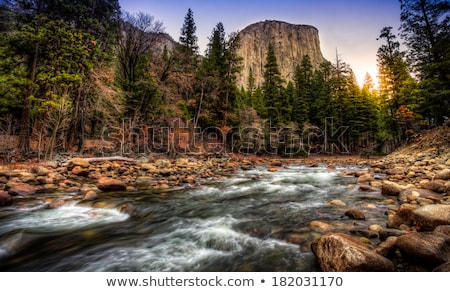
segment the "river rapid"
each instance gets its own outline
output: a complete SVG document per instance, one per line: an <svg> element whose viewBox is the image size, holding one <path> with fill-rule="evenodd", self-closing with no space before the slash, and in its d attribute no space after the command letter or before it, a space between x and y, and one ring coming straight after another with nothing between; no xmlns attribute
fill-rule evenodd
<svg viewBox="0 0 450 292"><path fill-rule="evenodd" d="M311 167L300 165L290 165L271 173L263 167L238 172L228 177L195 185L183 185L176 189L101 193L95 202L82 202L79 193L49 194L65 201L65 206L51 209L39 195L19 198L28 204L28 208L19 208L15 205L0 208L0 271L7 271L320 271L310 247L312 240L327 232L357 233L372 224L384 224L386 208L381 192L361 192L358 188L355 177L341 177L339 173L350 168L330 170L325 166ZM354 220L344 215L347 209L357 209L362 211L368 220L362 221ZM318 221L328 224L329 229L318 229L311 225L310 221ZM329 205L334 198L345 202L347 206Z"/></svg>

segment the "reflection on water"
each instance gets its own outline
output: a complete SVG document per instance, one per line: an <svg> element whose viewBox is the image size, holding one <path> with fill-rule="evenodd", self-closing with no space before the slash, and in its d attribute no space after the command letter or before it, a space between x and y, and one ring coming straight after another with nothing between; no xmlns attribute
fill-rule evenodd
<svg viewBox="0 0 450 292"><path fill-rule="evenodd" d="M292 166L273 173L261 168L239 173L222 181L200 186L164 192L122 193L100 194L99 199L107 208L94 208L94 203L82 204L72 197L72 204L54 209L47 209L45 204L34 201L32 208L25 210L10 208L0 209L0 269L4 271L317 271L317 263L309 248L310 241L322 234L308 227L311 220L320 220L333 226L337 231L352 228L365 228L369 225L384 220L384 210L381 204L377 209L363 209L366 203L376 204L382 200L380 193L360 193L353 184L355 179L339 177L337 171L299 166ZM343 216L346 207L329 206L326 202L337 198L344 200L349 206L360 208L369 216L367 221L355 222ZM119 212L124 203L134 209L133 216Z"/></svg>

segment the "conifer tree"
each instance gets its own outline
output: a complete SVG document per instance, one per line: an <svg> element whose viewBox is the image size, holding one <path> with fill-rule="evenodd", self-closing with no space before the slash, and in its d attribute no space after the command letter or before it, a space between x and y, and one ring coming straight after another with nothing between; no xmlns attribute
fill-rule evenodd
<svg viewBox="0 0 450 292"><path fill-rule="evenodd" d="M180 43L187 51L188 52L194 55L197 55L198 53L199 48L198 43L198 37L196 36L196 32L197 28L195 23L193 11L189 8L187 13L185 17L183 25L181 29L181 35L179 39Z"/></svg>
<svg viewBox="0 0 450 292"><path fill-rule="evenodd" d="M429 120L433 120L439 124L443 122L446 117L450 116L450 25L450 4L448 0L400 0L401 10L401 35L408 47L408 57L411 62L416 73L420 80L420 85L425 102L422 106L422 112Z"/></svg>
<svg viewBox="0 0 450 292"><path fill-rule="evenodd" d="M264 66L263 82L262 89L263 94L267 111L267 116L263 118L269 118L273 126L278 126L282 125L283 118L282 115L282 107L287 106L283 101L283 80L280 73L274 49L273 45L269 44L266 56L266 62Z"/></svg>

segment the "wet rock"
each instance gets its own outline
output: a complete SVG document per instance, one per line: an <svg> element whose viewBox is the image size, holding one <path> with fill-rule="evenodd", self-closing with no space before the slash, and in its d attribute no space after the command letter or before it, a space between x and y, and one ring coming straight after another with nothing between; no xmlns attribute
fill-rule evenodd
<svg viewBox="0 0 450 292"><path fill-rule="evenodd" d="M404 256L405 255L409 260L422 266L433 267L433 268L450 261L450 236L442 233L432 232L421 232L417 233L412 233L406 234L397 238L396 245Z"/></svg>
<svg viewBox="0 0 450 292"><path fill-rule="evenodd" d="M310 228L314 230L314 231L321 232L325 232L333 230L335 228L331 225L317 220L314 220L309 223Z"/></svg>
<svg viewBox="0 0 450 292"><path fill-rule="evenodd" d="M98 197L97 193L94 191L93 190L89 190L84 196L82 200L85 201L92 201L97 199Z"/></svg>
<svg viewBox="0 0 450 292"><path fill-rule="evenodd" d="M332 199L334 200L330 200L327 204L335 206L347 206L347 204L341 200L337 199Z"/></svg>
<svg viewBox="0 0 450 292"><path fill-rule="evenodd" d="M352 209L345 211L345 215L353 219L358 220L366 220L364 213L358 210Z"/></svg>
<svg viewBox="0 0 450 292"><path fill-rule="evenodd" d="M357 182L358 183L368 183L373 180L374 180L374 179L370 173L366 173L358 177Z"/></svg>
<svg viewBox="0 0 450 292"><path fill-rule="evenodd" d="M369 245L361 243L359 239L356 239L349 235L340 233L336 233L334 234L324 235L314 240L311 245L312 250L316 257L322 270L326 272L364 272L387 271L393 272L395 269L394 265L391 261L372 250Z"/></svg>
<svg viewBox="0 0 450 292"><path fill-rule="evenodd" d="M402 188L399 184L389 181L383 181L381 193L386 196L398 196L400 193L402 189Z"/></svg>
<svg viewBox="0 0 450 292"><path fill-rule="evenodd" d="M122 181L121 180L108 177L103 177L98 180L97 185L98 188L104 191L116 191L125 190L126 188L126 184Z"/></svg>
<svg viewBox="0 0 450 292"><path fill-rule="evenodd" d="M366 192L376 192L377 190L377 189L368 185L363 185L359 186L359 191Z"/></svg>
<svg viewBox="0 0 450 292"><path fill-rule="evenodd" d="M13 202L11 195L10 195L6 192L2 190L0 190L0 207L4 206L8 206L12 204Z"/></svg>
<svg viewBox="0 0 450 292"><path fill-rule="evenodd" d="M23 196L32 195L36 193L36 189L35 187L28 184L22 183L18 183L13 185L12 186L8 191L8 193L12 196Z"/></svg>
<svg viewBox="0 0 450 292"><path fill-rule="evenodd" d="M417 229L423 231L430 231L434 230L437 226L442 225L450 225L450 205L432 204L434 205L428 205L422 206L412 212L414 217L413 218L415 221Z"/></svg>
<svg viewBox="0 0 450 292"><path fill-rule="evenodd" d="M267 169L269 172L276 172L277 170L277 168L275 167L271 167Z"/></svg>
<svg viewBox="0 0 450 292"><path fill-rule="evenodd" d="M53 209L61 207L65 205L65 204L64 200L58 199L54 199L56 200L51 200L48 205L48 208Z"/></svg>
<svg viewBox="0 0 450 292"><path fill-rule="evenodd" d="M368 229L368 230L372 231L379 232L384 229L383 228L381 225L375 224L373 224L369 226Z"/></svg>

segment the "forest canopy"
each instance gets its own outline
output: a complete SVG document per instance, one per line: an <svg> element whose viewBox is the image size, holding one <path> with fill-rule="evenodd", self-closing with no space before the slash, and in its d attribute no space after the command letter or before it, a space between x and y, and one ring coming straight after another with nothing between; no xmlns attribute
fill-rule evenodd
<svg viewBox="0 0 450 292"><path fill-rule="evenodd" d="M117 153L121 155L182 152L189 153L237 151L252 154L274 154L291 157L319 153L388 153L422 130L445 123L450 115L450 3L443 0L399 0L401 10L399 34L388 23L376 37L381 42L377 53L379 88L374 88L372 76L367 75L363 87L359 86L351 68L336 52L335 60L325 62L314 70L308 54L296 65L293 80L282 80L272 45L267 46L263 84L256 86L251 71L247 86L238 87L236 77L242 70L243 59L236 53L240 45L238 32L227 33L221 21L212 29L206 52L200 55L194 11L188 9L177 42L164 33L163 23L142 12L134 14L122 11L117 0L54 1L50 0L0 1L0 134L3 138L0 147L4 160L33 157L51 159L62 153L90 152L94 154Z"/></svg>

